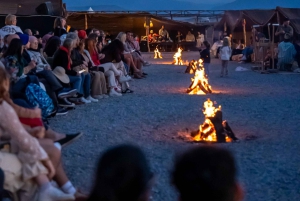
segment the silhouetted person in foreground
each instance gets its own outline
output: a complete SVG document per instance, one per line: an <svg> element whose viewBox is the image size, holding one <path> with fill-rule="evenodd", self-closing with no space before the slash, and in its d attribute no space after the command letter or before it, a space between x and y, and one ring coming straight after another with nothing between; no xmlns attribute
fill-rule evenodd
<svg viewBox="0 0 300 201"><path fill-rule="evenodd" d="M130 145L121 145L108 150L107 150L100 159L98 165L97 172L94 185L88 201L148 201L150 196L151 189L153 184L153 175L150 169L147 161L142 151L137 147Z"/></svg>
<svg viewBox="0 0 300 201"><path fill-rule="evenodd" d="M236 179L236 168L233 156L226 150L209 146L201 146L188 151L181 156L177 158L172 175L172 181L179 193L179 200L182 201L239 201L243 200L243 191Z"/></svg>

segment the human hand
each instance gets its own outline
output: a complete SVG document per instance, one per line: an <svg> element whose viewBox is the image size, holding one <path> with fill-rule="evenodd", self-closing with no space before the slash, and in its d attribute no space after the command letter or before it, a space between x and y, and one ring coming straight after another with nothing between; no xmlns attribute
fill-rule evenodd
<svg viewBox="0 0 300 201"><path fill-rule="evenodd" d="M84 61L83 60L83 64L86 66L88 66L88 62Z"/></svg>
<svg viewBox="0 0 300 201"><path fill-rule="evenodd" d="M43 126L40 126L32 128L32 135L37 138L41 139L45 137L45 128Z"/></svg>
<svg viewBox="0 0 300 201"><path fill-rule="evenodd" d="M48 172L48 177L50 181L51 181L54 176L56 173L56 172L52 163L50 159L45 159L47 160L42 161L43 165L47 168Z"/></svg>
<svg viewBox="0 0 300 201"><path fill-rule="evenodd" d="M31 60L31 61L28 65L29 68L32 69L36 67L36 62L33 60Z"/></svg>
<svg viewBox="0 0 300 201"><path fill-rule="evenodd" d="M46 65L44 69L47 70L51 70L51 68L48 64L47 67Z"/></svg>
<svg viewBox="0 0 300 201"><path fill-rule="evenodd" d="M105 54L99 54L99 60L103 59L104 57L105 59Z"/></svg>

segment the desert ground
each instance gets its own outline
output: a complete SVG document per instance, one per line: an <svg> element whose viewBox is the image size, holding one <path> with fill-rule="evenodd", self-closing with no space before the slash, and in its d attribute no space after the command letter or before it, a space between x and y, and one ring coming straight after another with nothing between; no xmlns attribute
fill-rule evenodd
<svg viewBox="0 0 300 201"><path fill-rule="evenodd" d="M185 92L191 81L192 75L184 73L186 66L165 65L172 63L172 54L163 52L164 60L152 60L153 55L149 53L143 56L154 64L143 69L149 74L146 79L133 80L130 84L135 93L101 100L97 103L80 106L65 116L59 116L50 120L50 126L61 132L72 133L79 131L85 132L83 137L63 150L63 161L71 181L78 187L88 192L92 185L97 162L103 151L110 147L123 143L131 143L140 146L146 155L156 176L156 183L153 188L152 201L177 201L177 195L171 184L170 175L175 155L189 148L204 145L197 143L187 142L178 137L180 132L197 129L204 119L202 111L203 102L208 98L222 106L223 116L229 123L236 135L241 141L237 143L230 143L213 145L229 149L235 156L238 169L238 179L244 188L246 201L287 200L295 201L300 199L300 100L300 74L292 73L284 73L262 74L250 70L253 64L239 64L235 62L229 62L229 77L220 78L220 61L213 58L210 68L209 82L212 87L213 93L208 95L189 95ZM184 52L183 61L200 58L197 52ZM246 67L248 71L239 72L235 70L237 66Z"/></svg>

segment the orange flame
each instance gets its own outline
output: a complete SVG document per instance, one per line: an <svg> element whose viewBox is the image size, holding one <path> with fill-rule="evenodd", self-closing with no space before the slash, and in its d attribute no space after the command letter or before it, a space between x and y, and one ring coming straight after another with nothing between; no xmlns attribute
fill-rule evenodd
<svg viewBox="0 0 300 201"><path fill-rule="evenodd" d="M154 59L160 58L161 60L163 58L161 54L161 51L160 53L157 47L156 48L154 51Z"/></svg>
<svg viewBox="0 0 300 201"><path fill-rule="evenodd" d="M174 54L173 58L174 58L173 64L176 65L183 65L183 61L181 57L182 56L181 52L184 50L182 48L178 48L178 51Z"/></svg>
<svg viewBox="0 0 300 201"><path fill-rule="evenodd" d="M208 83L208 78L205 72L205 70L203 65L203 61L201 58L198 62L199 66L195 71L195 75L194 78L191 79L192 83L190 87L188 89L188 94L192 95L193 94L197 94L197 95L210 93L212 92L212 88L211 87ZM193 68L197 66L195 65L193 65Z"/></svg>

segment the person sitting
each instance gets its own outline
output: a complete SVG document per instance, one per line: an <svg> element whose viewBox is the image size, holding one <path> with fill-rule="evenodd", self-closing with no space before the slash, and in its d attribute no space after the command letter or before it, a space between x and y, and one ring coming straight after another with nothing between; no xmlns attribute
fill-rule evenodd
<svg viewBox="0 0 300 201"><path fill-rule="evenodd" d="M73 44L74 46L71 52L71 69L79 73L80 73L82 81L82 89L79 93L83 94L83 97L79 100L85 103L98 102L98 100L91 97L90 92L91 80L91 76L89 72L88 71L88 65L83 59L79 51L79 42L80 42L77 34L75 33L68 33L66 38L68 39L72 39L73 40Z"/></svg>
<svg viewBox="0 0 300 201"><path fill-rule="evenodd" d="M284 40L284 38L285 34L289 34L292 38L293 36L293 29L290 25L290 21L289 18L284 18L283 23L284 24L280 25L275 33L275 36L279 36L279 42L285 41Z"/></svg>
<svg viewBox="0 0 300 201"><path fill-rule="evenodd" d="M176 42L179 43L183 40L183 36L181 32L179 31L178 30L176 37Z"/></svg>
<svg viewBox="0 0 300 201"><path fill-rule="evenodd" d="M54 55L54 54L60 47L61 42L59 37L55 36L51 36L45 45L45 47L43 51L44 51L44 54L46 58L51 57L51 59Z"/></svg>
<svg viewBox="0 0 300 201"><path fill-rule="evenodd" d="M20 194L23 198L23 200L33 200L34 192L34 187L31 182L33 181L39 187L36 192L37 200L49 201L56 200L74 200L74 195L66 193L52 186L49 181L54 177L55 173L54 165L53 164L45 150L42 148L37 139L30 135L24 128L20 122L14 110L6 100L9 99L9 77L3 68L0 68L0 112L6 115L0 115L0 135L5 134L5 137L10 140L12 148L10 153L0 151L0 168L3 169L7 179L5 181L5 189L15 194L22 189L25 193Z"/></svg>
<svg viewBox="0 0 300 201"><path fill-rule="evenodd" d="M66 80L66 81L71 83L73 89L77 89L77 97L80 98L83 96L82 83L81 85L82 80L81 76L79 72L77 72L71 68L71 57L70 59L71 52L74 47L74 41L69 38L64 41L64 42L62 46L55 52L53 59L53 63L52 67L53 69L53 73L56 68L61 67L64 69L64 73L59 69L58 75L62 75L66 74L70 80ZM81 104L80 102L77 104Z"/></svg>
<svg viewBox="0 0 300 201"><path fill-rule="evenodd" d="M89 197L86 201L98 201L102 200L109 201L119 201L123 200L130 201L149 201L152 187L154 183L154 178L153 174L150 170L149 165L143 152L137 147L130 145L120 145L106 151L99 160L96 174L94 183Z"/></svg>
<svg viewBox="0 0 300 201"><path fill-rule="evenodd" d="M65 28L66 23L66 19L61 17L57 17L54 22L54 28L53 26L54 32L54 36L62 37L60 36L67 34L67 32Z"/></svg>
<svg viewBox="0 0 300 201"><path fill-rule="evenodd" d="M47 34L45 34L42 38L42 43L44 49L46 45L46 44L48 41L53 35L53 33L51 32Z"/></svg>
<svg viewBox="0 0 300 201"><path fill-rule="evenodd" d="M278 48L278 62L279 70L284 71L292 71L292 66L295 59L296 51L294 45L290 42L291 38L291 37L289 34L285 34L283 42L279 43Z"/></svg>
<svg viewBox="0 0 300 201"><path fill-rule="evenodd" d="M188 33L186 36L186 41L189 42L195 42L195 37L189 30Z"/></svg>
<svg viewBox="0 0 300 201"><path fill-rule="evenodd" d="M236 44L234 49L232 49L231 61L232 60L238 60L238 56L235 56L236 55L241 55L243 51L244 47L244 44L240 41L242 40L238 40L238 43ZM235 57L233 57L234 55Z"/></svg>
<svg viewBox="0 0 300 201"><path fill-rule="evenodd" d="M236 167L234 159L232 155L229 151L220 148L209 146L201 146L187 151L180 156L176 158L174 168L172 174L172 182L178 191L179 193L179 200L184 201L204 200L207 201L242 201L244 196L243 191L236 177Z"/></svg>
<svg viewBox="0 0 300 201"><path fill-rule="evenodd" d="M271 69L273 68L273 64L272 53L270 48L267 48L266 56L265 57L263 62L265 69ZM277 60L278 55L275 52L274 57L274 67L276 67L278 62L278 58Z"/></svg>
<svg viewBox="0 0 300 201"><path fill-rule="evenodd" d="M74 107L74 104L69 104L69 102L65 100L67 99L65 98L71 97L76 94L77 90L76 89L64 88L59 81L54 75L50 66L46 60L43 56L38 50L38 41L36 37L34 36L30 36L29 38L30 44L30 48L25 51L29 54L30 58L36 62L36 66L35 73L39 78L39 79L45 86L47 93L52 100L55 107L57 111L56 115L66 114L68 112L65 109L58 107L60 103L61 104L67 105L69 107Z"/></svg>
<svg viewBox="0 0 300 201"><path fill-rule="evenodd" d="M96 66L93 62L89 53L85 48L85 45L91 43L87 40L92 40L90 39L84 39L80 40L80 41L78 49L83 59L87 64L87 66L92 77L91 93L92 97L96 98L97 99L108 98L107 93L106 79L104 73L104 68L102 67Z"/></svg>
<svg viewBox="0 0 300 201"><path fill-rule="evenodd" d="M153 43L157 42L157 39L159 35L153 32L153 30L150 30L150 32L148 36L149 43Z"/></svg>
<svg viewBox="0 0 300 201"><path fill-rule="evenodd" d="M144 77L141 71L142 65L142 63L133 49L128 49L126 42L127 37L126 33L122 32L121 32L117 35L116 40L122 41L120 42L124 45L123 46L121 54L121 57L128 66L132 68L127 72L132 72L134 76L134 78L139 79L140 79L143 77ZM118 45L118 43L114 43L117 45Z"/></svg>
<svg viewBox="0 0 300 201"><path fill-rule="evenodd" d="M159 31L159 37L161 37L161 39L163 42L168 40L169 38L169 34L167 30L165 28L163 24L161 28Z"/></svg>
<svg viewBox="0 0 300 201"><path fill-rule="evenodd" d="M32 29L25 29L24 32L24 34L27 34L28 36L32 36L33 34L31 30Z"/></svg>
<svg viewBox="0 0 300 201"><path fill-rule="evenodd" d="M11 34L19 33L23 33L20 27L16 26L17 22L17 17L14 15L9 14L9 15L6 16L5 21L5 26L0 29L0 48L2 48L4 44L3 41L4 36Z"/></svg>
<svg viewBox="0 0 300 201"><path fill-rule="evenodd" d="M298 67L299 69L300 67L300 40L298 39L296 39L294 43L294 46L296 51L295 60L297 61Z"/></svg>

